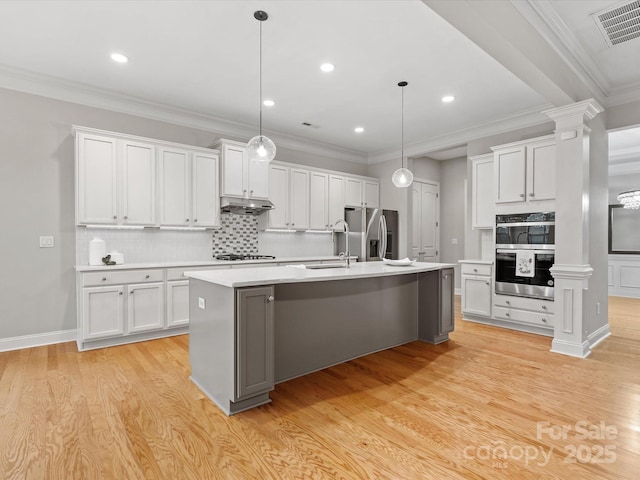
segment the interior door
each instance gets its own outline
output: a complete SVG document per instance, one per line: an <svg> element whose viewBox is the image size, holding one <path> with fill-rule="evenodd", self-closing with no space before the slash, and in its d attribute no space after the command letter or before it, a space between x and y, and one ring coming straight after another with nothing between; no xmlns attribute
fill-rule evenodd
<svg viewBox="0 0 640 480"><path fill-rule="evenodd" d="M424 256L424 261L429 262L439 262L439 185L426 183L421 184L421 191L420 204L421 208L420 227L421 251Z"/></svg>

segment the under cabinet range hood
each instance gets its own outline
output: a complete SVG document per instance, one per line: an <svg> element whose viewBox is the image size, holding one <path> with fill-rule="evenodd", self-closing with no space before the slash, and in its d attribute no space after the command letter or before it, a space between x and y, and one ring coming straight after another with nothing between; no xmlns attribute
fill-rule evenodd
<svg viewBox="0 0 640 480"><path fill-rule="evenodd" d="M249 215L258 215L266 211L274 209L274 204L268 200L263 200L229 197L221 197L221 211L224 213L231 213Z"/></svg>

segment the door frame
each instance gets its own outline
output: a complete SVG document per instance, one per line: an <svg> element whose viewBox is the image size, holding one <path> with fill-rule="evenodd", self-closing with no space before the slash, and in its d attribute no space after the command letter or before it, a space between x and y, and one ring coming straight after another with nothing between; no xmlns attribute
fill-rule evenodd
<svg viewBox="0 0 640 480"><path fill-rule="evenodd" d="M435 258L438 263L440 260L440 226L441 221L440 188L440 181L436 181L424 178L420 178L414 177L414 183L428 184L437 188L438 201L436 226L437 232L436 231L437 246L436 248L437 254ZM411 230L408 231L407 246L407 252L411 253L413 233L415 226L412 221L413 217L413 197L409 193L408 198L409 207L408 210L408 218L411 219L410 226Z"/></svg>

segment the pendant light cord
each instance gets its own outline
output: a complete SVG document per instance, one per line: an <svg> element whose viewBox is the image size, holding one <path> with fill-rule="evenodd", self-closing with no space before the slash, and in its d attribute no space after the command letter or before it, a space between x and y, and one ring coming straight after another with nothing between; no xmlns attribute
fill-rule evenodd
<svg viewBox="0 0 640 480"><path fill-rule="evenodd" d="M260 44L259 53L259 113L259 130L261 138L262 136L262 25L263 21L260 21L260 35L259 46Z"/></svg>
<svg viewBox="0 0 640 480"><path fill-rule="evenodd" d="M401 167L404 168L404 149L403 151L404 143L404 87L405 86L401 87L401 118Z"/></svg>

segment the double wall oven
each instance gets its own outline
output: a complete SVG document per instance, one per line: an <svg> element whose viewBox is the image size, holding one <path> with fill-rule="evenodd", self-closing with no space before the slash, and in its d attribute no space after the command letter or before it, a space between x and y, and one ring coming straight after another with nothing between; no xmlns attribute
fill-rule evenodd
<svg viewBox="0 0 640 480"><path fill-rule="evenodd" d="M555 260L555 212L531 213L500 215L496 215L496 255L495 259L496 273L495 291L499 294L513 295L550 300L554 300L554 280L550 272Z"/></svg>

